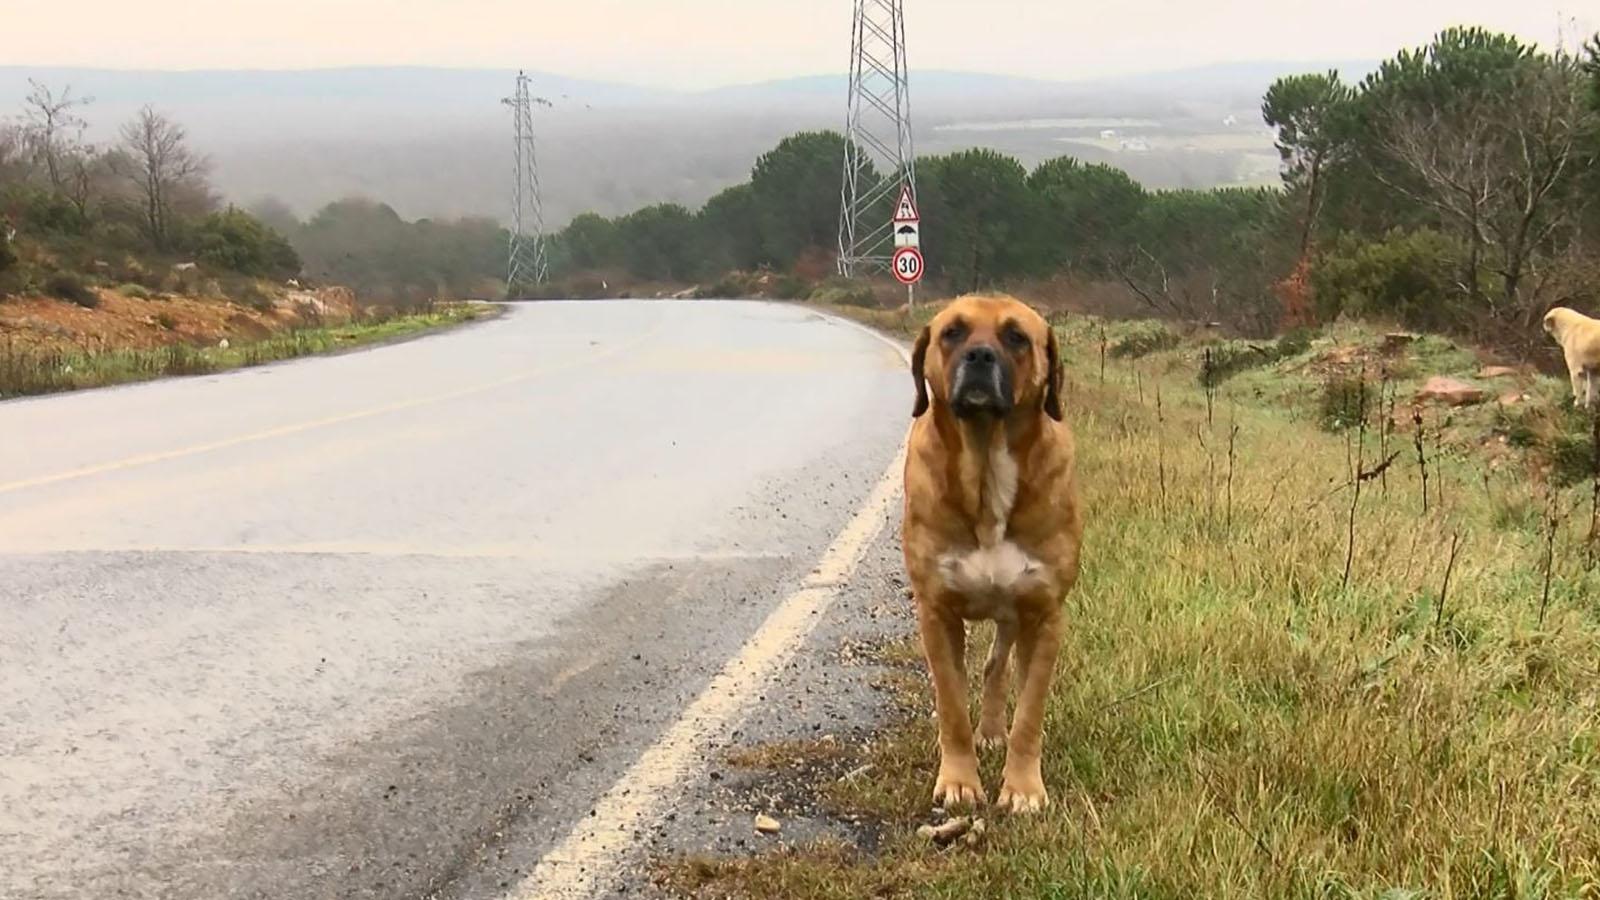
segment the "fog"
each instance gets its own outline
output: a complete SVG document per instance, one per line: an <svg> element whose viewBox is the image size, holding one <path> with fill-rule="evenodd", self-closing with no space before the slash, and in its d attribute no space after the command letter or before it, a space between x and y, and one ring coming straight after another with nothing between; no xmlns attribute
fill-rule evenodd
<svg viewBox="0 0 1600 900"><path fill-rule="evenodd" d="M142 104L151 103L183 123L196 146L211 158L213 180L228 200L245 204L273 195L305 216L328 201L355 194L388 202L405 217L479 215L504 219L511 167L510 115L499 100L512 91L514 71L482 69L362 68L292 71L139 72L84 69L2 67L0 71L0 109L15 115L30 78L94 98L81 114L89 121L86 139L104 143ZM1088 82L1055 82L976 73L912 72L914 135L918 154L937 154L974 146L992 146L1030 165L1061 154L1120 166L1150 187L1195 187L1272 182L1277 160L1258 110L1261 93L1280 74L1336 67L1358 77L1370 63L1312 61L1233 64ZM649 203L672 200L693 207L720 189L743 180L758 155L795 130L841 127L846 84L842 76L819 76L700 91L675 91L531 73L538 102L535 115L547 223L556 227L580 211L620 214Z"/></svg>

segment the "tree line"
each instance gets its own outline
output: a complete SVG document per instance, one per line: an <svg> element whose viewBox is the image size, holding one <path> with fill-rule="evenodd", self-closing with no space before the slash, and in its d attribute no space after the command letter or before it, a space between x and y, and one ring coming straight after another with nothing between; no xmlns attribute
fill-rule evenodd
<svg viewBox="0 0 1600 900"><path fill-rule="evenodd" d="M99 146L85 140L92 99L32 81L19 117L0 124L0 292L37 289L51 266L68 273L110 269L91 277L109 276L120 281L159 281L164 275L153 262L190 258L225 272L262 277L290 277L300 270L300 259L286 239L248 214L222 205L207 179L208 160L192 148L183 126L148 105L119 127L115 141ZM38 249L34 266L21 256L24 244Z"/></svg>
<svg viewBox="0 0 1600 900"><path fill-rule="evenodd" d="M1578 52L1544 50L1483 28L1446 29L1425 47L1402 51L1354 85L1333 71L1286 77L1273 84L1262 101L1263 120L1277 131L1284 180L1281 188L1148 191L1118 169L1059 157L1030 171L1010 157L982 148L917 160L916 173L929 275L955 291L1057 276L1115 288L1151 314L1222 321L1258 332L1347 314L1392 317L1414 326L1494 335L1509 325L1526 328L1554 303L1594 304L1600 297L1600 169L1600 37ZM825 271L837 230L843 137L828 131L791 136L758 160L748 182L720 192L696 212L675 204L654 205L619 218L580 215L551 240L556 273L615 270L640 278L682 281L709 279L730 268Z"/></svg>
<svg viewBox="0 0 1600 900"><path fill-rule="evenodd" d="M1330 71L1282 78L1267 90L1260 108L1282 158L1282 185L1273 188L1150 191L1116 168L1061 157L1029 169L1004 154L982 149L919 158L915 166L929 276L952 292L1052 278L1148 314L1223 322L1256 333L1348 315L1393 318L1411 326L1494 337L1527 330L1550 304L1600 306L1600 38L1578 51L1544 50L1481 28L1442 31L1426 46L1401 51L1355 84ZM116 146L90 149L80 141L82 100L36 86L23 121L0 131L0 196L4 212L36 229L90 230L111 241L169 253L195 253L238 269L283 273L294 269L380 297L493 296L503 289L507 231L489 218L406 221L381 202L338 200L302 221L280 203L265 201L245 212L220 209L204 179L205 162L188 150L181 128L149 109L124 126ZM712 283L731 270L769 269L808 284L828 277L836 248L844 138L830 131L792 135L756 160L748 181L719 192L697 209L658 203L620 217L581 214L548 238L557 291L584 282Z"/></svg>

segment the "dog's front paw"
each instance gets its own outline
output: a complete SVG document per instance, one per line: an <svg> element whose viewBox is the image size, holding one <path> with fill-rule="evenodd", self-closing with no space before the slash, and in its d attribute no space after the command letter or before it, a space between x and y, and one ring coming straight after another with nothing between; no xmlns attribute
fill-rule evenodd
<svg viewBox="0 0 1600 900"><path fill-rule="evenodd" d="M1030 767L1013 767L1008 765L997 803L1000 808L1012 813L1020 814L1037 812L1042 810L1049 805L1049 797L1036 762Z"/></svg>
<svg viewBox="0 0 1600 900"><path fill-rule="evenodd" d="M933 794L934 804L948 808L954 806L977 806L988 802L981 782L975 759L958 763L950 762L941 764Z"/></svg>

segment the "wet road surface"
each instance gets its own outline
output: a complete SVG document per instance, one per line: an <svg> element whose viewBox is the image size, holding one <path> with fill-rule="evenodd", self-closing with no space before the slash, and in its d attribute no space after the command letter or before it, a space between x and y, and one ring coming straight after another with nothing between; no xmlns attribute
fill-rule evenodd
<svg viewBox="0 0 1600 900"><path fill-rule="evenodd" d="M801 579L892 459L906 425L909 383L899 354L864 331L799 308L745 303L610 302L520 305L496 321L377 350L219 375L0 404L0 898L426 897L485 891L483 859L511 840L526 863L568 830Z"/></svg>

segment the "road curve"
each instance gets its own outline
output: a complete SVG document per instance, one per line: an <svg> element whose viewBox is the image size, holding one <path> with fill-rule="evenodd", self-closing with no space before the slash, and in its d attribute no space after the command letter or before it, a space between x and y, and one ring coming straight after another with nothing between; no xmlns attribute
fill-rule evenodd
<svg viewBox="0 0 1600 900"><path fill-rule="evenodd" d="M864 331L800 308L752 303L609 302L523 304L497 320L390 347L233 373L0 404L0 898L448 897L512 830L533 847L558 838L678 715L781 598L799 583L893 457L906 426L908 381L899 354Z"/></svg>

